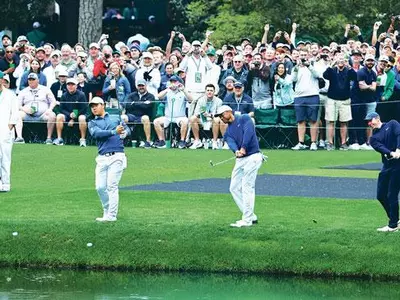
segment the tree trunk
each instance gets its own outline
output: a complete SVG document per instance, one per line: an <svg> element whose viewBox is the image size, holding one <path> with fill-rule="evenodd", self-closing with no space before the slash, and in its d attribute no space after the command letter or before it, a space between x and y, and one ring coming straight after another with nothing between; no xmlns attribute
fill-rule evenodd
<svg viewBox="0 0 400 300"><path fill-rule="evenodd" d="M79 20L78 41L86 47L88 47L91 42L97 42L101 36L102 30L102 20L103 4L103 0L80 0L79 13Z"/></svg>

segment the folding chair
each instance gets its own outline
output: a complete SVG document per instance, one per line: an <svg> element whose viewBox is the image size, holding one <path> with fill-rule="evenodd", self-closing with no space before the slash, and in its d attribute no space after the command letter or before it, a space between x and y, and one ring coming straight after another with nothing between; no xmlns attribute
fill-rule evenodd
<svg viewBox="0 0 400 300"><path fill-rule="evenodd" d="M283 145L283 148L289 148L295 145L297 140L297 123L295 111L296 110L292 109L279 108L279 113L280 117L279 124L280 122L279 130L283 138L280 145Z"/></svg>
<svg viewBox="0 0 400 300"><path fill-rule="evenodd" d="M276 129L278 126L278 115L279 111L276 109L255 109L254 115L255 121L256 132L259 138L260 143L262 147L271 148L276 147Z"/></svg>

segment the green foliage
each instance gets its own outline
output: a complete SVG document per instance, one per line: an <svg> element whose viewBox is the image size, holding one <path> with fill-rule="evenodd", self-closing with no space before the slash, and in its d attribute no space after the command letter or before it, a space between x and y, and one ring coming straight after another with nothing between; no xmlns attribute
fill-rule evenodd
<svg viewBox="0 0 400 300"><path fill-rule="evenodd" d="M204 38L204 32L208 29L215 30L211 40L217 45L221 45L225 43L237 43L241 37L250 36L256 41L260 41L263 33L264 24L268 23L273 25L270 31L268 39L270 42L274 33L279 30L291 31L291 23L295 22L300 24L296 35L301 39L305 38L324 43L334 40L338 41L342 38L346 24L354 24L359 26L366 41L370 40L373 23L379 20L383 22L381 31L385 30L390 22L390 16L400 14L400 2L387 0L364 0L360 1L344 0L321 1L309 0L283 0L279 1L267 0L250 0L246 1L236 0L195 0L188 3L185 13L187 22L181 25L181 31L185 33L189 39ZM348 37L355 37L355 32L350 32Z"/></svg>
<svg viewBox="0 0 400 300"><path fill-rule="evenodd" d="M0 22L1 29L5 26L12 27L16 24L19 24L33 21L36 17L41 17L47 14L49 5L55 1L49 0L2 0L0 3L0 16L1 14Z"/></svg>

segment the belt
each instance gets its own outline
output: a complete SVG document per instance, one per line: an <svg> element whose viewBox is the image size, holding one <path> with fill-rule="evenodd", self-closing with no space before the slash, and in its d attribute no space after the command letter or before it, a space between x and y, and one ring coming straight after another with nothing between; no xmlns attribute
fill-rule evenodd
<svg viewBox="0 0 400 300"><path fill-rule="evenodd" d="M320 92L321 95L327 95L327 92Z"/></svg>
<svg viewBox="0 0 400 300"><path fill-rule="evenodd" d="M105 153L104 156L109 157L114 155L118 152L108 152L110 153Z"/></svg>

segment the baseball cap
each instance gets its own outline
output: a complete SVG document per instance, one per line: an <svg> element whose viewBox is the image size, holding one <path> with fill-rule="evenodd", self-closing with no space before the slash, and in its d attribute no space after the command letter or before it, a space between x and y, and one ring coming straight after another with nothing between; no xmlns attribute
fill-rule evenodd
<svg viewBox="0 0 400 300"><path fill-rule="evenodd" d="M9 35L5 34L2 36L2 40L5 38L7 38L11 40L11 37Z"/></svg>
<svg viewBox="0 0 400 300"><path fill-rule="evenodd" d="M228 111L232 111L232 108L229 106L227 105L224 105L220 106L217 110L217 111L215 115L217 117L221 116L224 112Z"/></svg>
<svg viewBox="0 0 400 300"><path fill-rule="evenodd" d="M381 55L379 58L379 61L382 61L389 62L389 58L385 55Z"/></svg>
<svg viewBox="0 0 400 300"><path fill-rule="evenodd" d="M51 53L50 57L56 56L61 57L61 52L59 50L55 50Z"/></svg>
<svg viewBox="0 0 400 300"><path fill-rule="evenodd" d="M232 80L234 84L236 81L236 79L232 76L228 76L223 80L223 84L226 85L227 81L231 80L231 82Z"/></svg>
<svg viewBox="0 0 400 300"><path fill-rule="evenodd" d="M179 77L175 75L174 75L170 77L169 81L177 81L181 83L182 83L182 79Z"/></svg>
<svg viewBox="0 0 400 300"><path fill-rule="evenodd" d="M192 46L201 46L201 45L200 41L196 40L192 42Z"/></svg>
<svg viewBox="0 0 400 300"><path fill-rule="evenodd" d="M301 45L305 45L305 42L303 41L299 41L297 44L297 46Z"/></svg>
<svg viewBox="0 0 400 300"><path fill-rule="evenodd" d="M80 51L82 52L78 52L77 55L79 57L87 57L88 56L86 52Z"/></svg>
<svg viewBox="0 0 400 300"><path fill-rule="evenodd" d="M211 56L215 56L216 54L216 50L213 48L209 48L209 49L206 53L206 55Z"/></svg>
<svg viewBox="0 0 400 300"><path fill-rule="evenodd" d="M67 77L68 77L68 73L66 69L64 68L60 68L60 70L58 72L58 77L62 76Z"/></svg>
<svg viewBox="0 0 400 300"><path fill-rule="evenodd" d="M89 105L94 104L103 104L104 106L104 102L102 98L98 97L93 97L89 103Z"/></svg>
<svg viewBox="0 0 400 300"><path fill-rule="evenodd" d="M130 50L136 49L137 51L141 52L140 45L136 44L132 44L130 47Z"/></svg>
<svg viewBox="0 0 400 300"><path fill-rule="evenodd" d="M185 70L181 69L183 68L178 67L174 69L174 73L177 74L179 74L181 72L185 72Z"/></svg>
<svg viewBox="0 0 400 300"><path fill-rule="evenodd" d="M28 41L27 37L22 35L17 38L17 42L26 41Z"/></svg>
<svg viewBox="0 0 400 300"><path fill-rule="evenodd" d="M30 73L28 76L28 80L31 79L37 80L38 78L37 74L35 73Z"/></svg>
<svg viewBox="0 0 400 300"><path fill-rule="evenodd" d="M94 47L95 48L100 49L100 45L98 43L94 42L89 45L89 49Z"/></svg>
<svg viewBox="0 0 400 300"><path fill-rule="evenodd" d="M371 60L375 61L375 57L371 54L367 54L364 59L365 61L370 60Z"/></svg>
<svg viewBox="0 0 400 300"><path fill-rule="evenodd" d="M43 47L39 47L36 49L36 53L40 51L43 51L45 54L45 49Z"/></svg>
<svg viewBox="0 0 400 300"><path fill-rule="evenodd" d="M143 79L138 79L136 83L136 86L143 85L147 86L145 85L147 85L147 81Z"/></svg>
<svg viewBox="0 0 400 300"><path fill-rule="evenodd" d="M367 46L365 47L369 47L369 44L365 42L363 43L362 43L360 47Z"/></svg>
<svg viewBox="0 0 400 300"><path fill-rule="evenodd" d="M374 118L380 118L379 114L375 112L370 112L365 118L365 120L369 121L373 119Z"/></svg>
<svg viewBox="0 0 400 300"><path fill-rule="evenodd" d="M153 55L149 52L143 52L142 56L143 60L144 58L148 58L153 59Z"/></svg>
<svg viewBox="0 0 400 300"><path fill-rule="evenodd" d="M112 53L112 55L118 54L117 55L121 56L121 55L120 51L116 50L115 49Z"/></svg>
<svg viewBox="0 0 400 300"><path fill-rule="evenodd" d="M74 78L68 78L66 82L67 84L71 83L77 85L78 83L76 79Z"/></svg>
<svg viewBox="0 0 400 300"><path fill-rule="evenodd" d="M354 50L351 52L351 56L357 55L362 56L362 53L358 50Z"/></svg>
<svg viewBox="0 0 400 300"><path fill-rule="evenodd" d="M330 52L331 51L330 47L326 46L323 46L321 49L321 51L326 50Z"/></svg>
<svg viewBox="0 0 400 300"><path fill-rule="evenodd" d="M243 88L243 83L239 82L241 81L237 81L234 83L234 86L235 88L240 87L238 88Z"/></svg>

